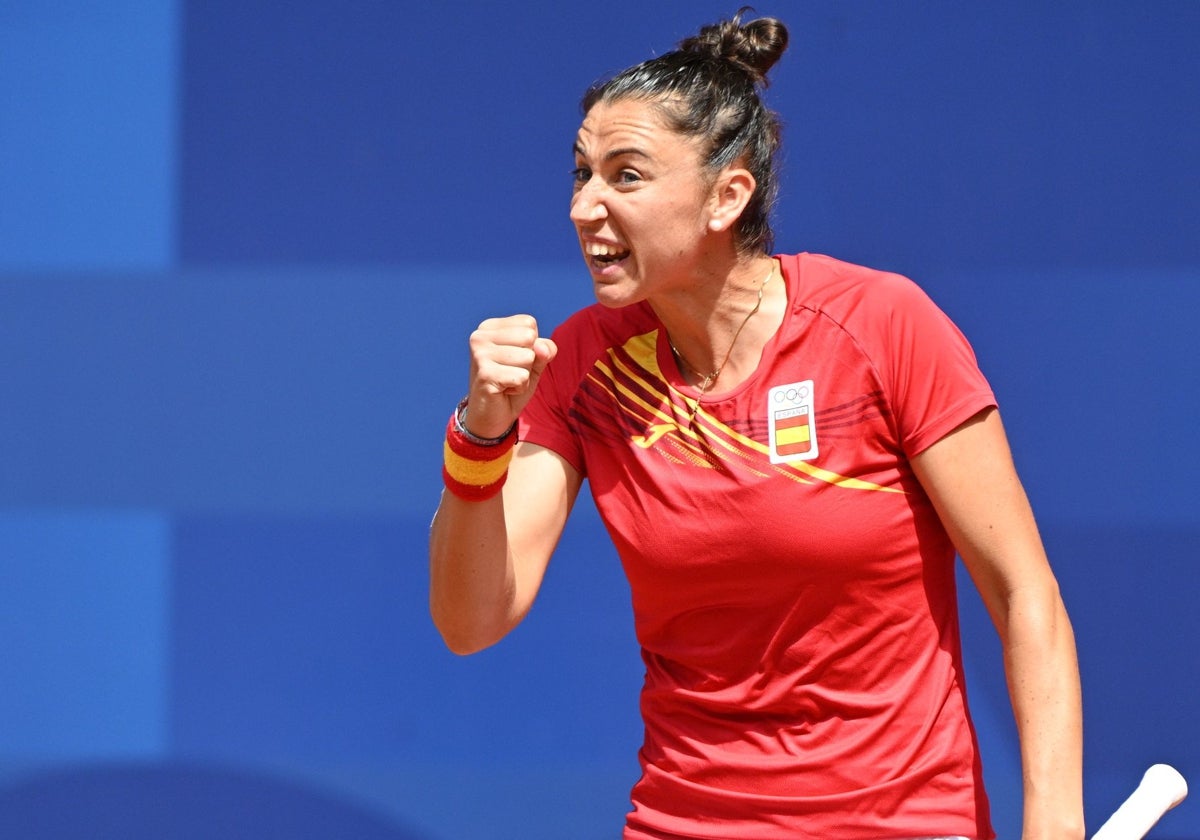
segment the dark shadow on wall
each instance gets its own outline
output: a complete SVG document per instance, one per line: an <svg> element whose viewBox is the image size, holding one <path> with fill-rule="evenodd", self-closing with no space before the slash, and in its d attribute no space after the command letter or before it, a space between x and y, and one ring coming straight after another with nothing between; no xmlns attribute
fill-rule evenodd
<svg viewBox="0 0 1200 840"><path fill-rule="evenodd" d="M273 838L292 840L434 840L430 836L405 827L326 792L237 769L205 767L174 763L79 765L27 778L0 790L0 836L30 840L258 840Z"/></svg>

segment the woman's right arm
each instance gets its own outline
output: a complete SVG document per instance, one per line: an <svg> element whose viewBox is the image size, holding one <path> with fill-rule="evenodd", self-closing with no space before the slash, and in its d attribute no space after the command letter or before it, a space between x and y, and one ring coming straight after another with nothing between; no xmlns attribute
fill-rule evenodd
<svg viewBox="0 0 1200 840"><path fill-rule="evenodd" d="M531 606L583 480L576 470L553 451L530 443L517 443L502 492L482 501L469 501L445 490L433 522L430 541L430 609L434 621L448 647L459 655L475 652L496 643L524 618ZM477 437L498 437L509 428L532 396L542 371L557 352L552 341L538 336L536 323L529 315L485 321L471 336L471 378L464 426Z"/></svg>
<svg viewBox="0 0 1200 840"><path fill-rule="evenodd" d="M532 605L581 483L578 473L555 452L533 444L518 443L505 486L499 495L484 501L471 503L445 490L432 525L430 545L430 606L433 619L447 646L457 654L470 654L496 643L523 619Z"/></svg>

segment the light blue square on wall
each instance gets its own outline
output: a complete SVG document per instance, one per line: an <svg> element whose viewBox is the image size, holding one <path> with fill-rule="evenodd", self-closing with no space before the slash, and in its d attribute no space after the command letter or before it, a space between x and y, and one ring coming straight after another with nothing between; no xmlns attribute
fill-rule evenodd
<svg viewBox="0 0 1200 840"><path fill-rule="evenodd" d="M0 511L0 719L0 758L62 760L161 755L166 741L169 607L170 521L163 515L135 512L38 512Z"/></svg>
<svg viewBox="0 0 1200 840"><path fill-rule="evenodd" d="M0 271L35 269L160 269L171 265L175 250L176 93L179 45L178 4L173 0L114 0L100 4L77 0L18 0L0 3L0 197Z"/></svg>

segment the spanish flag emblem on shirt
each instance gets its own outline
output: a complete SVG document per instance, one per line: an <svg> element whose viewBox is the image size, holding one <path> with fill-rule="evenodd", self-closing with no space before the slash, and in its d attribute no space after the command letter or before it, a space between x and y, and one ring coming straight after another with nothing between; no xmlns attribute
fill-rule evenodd
<svg viewBox="0 0 1200 840"><path fill-rule="evenodd" d="M769 442L770 458L773 463L813 459L817 454L817 444L814 420L815 411L813 381L807 381L771 388L768 397Z"/></svg>
<svg viewBox="0 0 1200 840"><path fill-rule="evenodd" d="M792 457L806 454L812 449L812 433L809 408L796 408L776 413L774 442L776 452L783 457Z"/></svg>

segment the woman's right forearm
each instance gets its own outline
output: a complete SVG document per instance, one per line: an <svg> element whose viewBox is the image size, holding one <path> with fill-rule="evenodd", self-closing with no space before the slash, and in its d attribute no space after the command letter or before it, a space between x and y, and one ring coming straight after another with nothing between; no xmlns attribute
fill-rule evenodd
<svg viewBox="0 0 1200 840"><path fill-rule="evenodd" d="M448 647L458 654L472 653L496 643L521 620L530 607L581 480L559 457L534 445L532 456L514 464L511 454L523 448L515 443L517 418L534 393L542 373L558 351L554 341L539 334L536 320L527 314L485 320L470 336L471 364L469 397L462 402L448 425L444 476L447 486L432 525L430 543L430 609L434 621ZM524 488L513 516L506 515L504 498L514 483Z"/></svg>
<svg viewBox="0 0 1200 840"><path fill-rule="evenodd" d="M445 491L432 524L430 540L430 609L433 620L447 646L457 654L474 653L499 641L520 619L520 612L516 606L517 596L516 578L509 549L502 494L484 501L466 501Z"/></svg>

